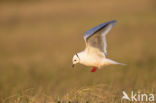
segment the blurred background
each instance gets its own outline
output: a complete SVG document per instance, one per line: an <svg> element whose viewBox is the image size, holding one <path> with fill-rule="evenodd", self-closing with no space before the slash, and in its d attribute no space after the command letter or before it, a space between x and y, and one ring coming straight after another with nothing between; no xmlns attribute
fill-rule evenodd
<svg viewBox="0 0 156 103"><path fill-rule="evenodd" d="M0 0L0 103L51 103L59 101L78 101L81 103L88 101L92 103L103 101L110 103L119 102L122 95L122 90L129 91L139 91L152 93L156 93L156 16L156 0L105 0L39 0ZM86 67L82 65L76 65L76 68L72 69L72 56L76 53L84 49L85 46L83 38L84 32L97 25L114 19L118 21L116 24L107 36L108 46L108 57L114 60L127 64L127 66L111 65L103 68L94 73L90 73L91 67Z"/></svg>

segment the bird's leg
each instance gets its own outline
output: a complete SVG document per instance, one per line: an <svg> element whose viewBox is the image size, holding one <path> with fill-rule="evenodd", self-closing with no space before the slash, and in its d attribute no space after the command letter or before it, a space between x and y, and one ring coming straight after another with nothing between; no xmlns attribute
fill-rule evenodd
<svg viewBox="0 0 156 103"><path fill-rule="evenodd" d="M94 72L98 69L95 67L93 67L91 71L92 72Z"/></svg>

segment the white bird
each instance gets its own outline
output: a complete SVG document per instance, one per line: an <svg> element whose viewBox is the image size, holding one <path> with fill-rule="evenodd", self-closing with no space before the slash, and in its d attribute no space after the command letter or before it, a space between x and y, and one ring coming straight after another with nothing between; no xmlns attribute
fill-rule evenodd
<svg viewBox="0 0 156 103"><path fill-rule="evenodd" d="M116 20L112 20L114 21L108 21L110 22L103 23L97 26L92 28L86 32L85 31L84 37L84 41L85 39L86 46L85 50L81 51L82 52L76 53L73 57L73 61L72 59L73 64L72 67L74 67L74 65L78 63L88 66L93 66L92 72L95 72L97 68L98 69L99 69L103 66L111 64L118 64L125 65L121 63L119 63L110 59L106 58L107 50L106 36L108 32L112 29L113 26L116 22Z"/></svg>

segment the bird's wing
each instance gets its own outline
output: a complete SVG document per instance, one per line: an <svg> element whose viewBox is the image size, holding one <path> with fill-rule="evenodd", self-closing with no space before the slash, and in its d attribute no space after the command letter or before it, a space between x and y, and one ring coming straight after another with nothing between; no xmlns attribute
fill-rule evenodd
<svg viewBox="0 0 156 103"><path fill-rule="evenodd" d="M104 23L92 28L86 32L85 31L84 37L85 43L86 41L86 49L87 51L91 52L95 51L94 52L106 55L107 51L106 48L107 50L106 35L110 30L111 30L113 26L116 21L117 20L112 20L114 21L111 21Z"/></svg>

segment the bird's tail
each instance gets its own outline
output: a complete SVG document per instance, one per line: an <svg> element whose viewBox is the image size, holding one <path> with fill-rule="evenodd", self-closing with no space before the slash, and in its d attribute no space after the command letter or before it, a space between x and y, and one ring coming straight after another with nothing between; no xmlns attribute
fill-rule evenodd
<svg viewBox="0 0 156 103"><path fill-rule="evenodd" d="M107 58L105 59L107 64L117 64L121 65L125 65L127 64L120 63L110 59Z"/></svg>

